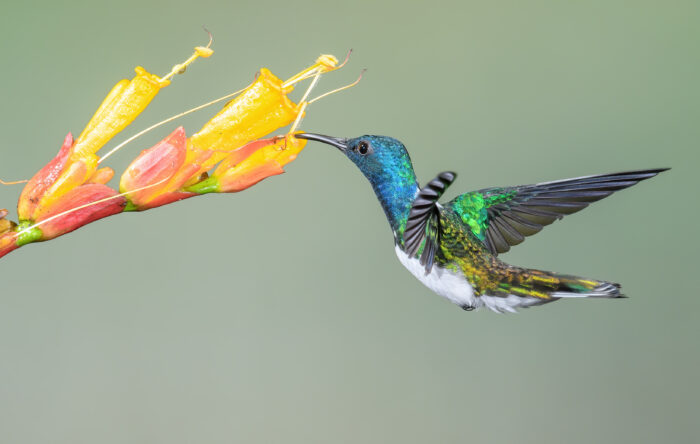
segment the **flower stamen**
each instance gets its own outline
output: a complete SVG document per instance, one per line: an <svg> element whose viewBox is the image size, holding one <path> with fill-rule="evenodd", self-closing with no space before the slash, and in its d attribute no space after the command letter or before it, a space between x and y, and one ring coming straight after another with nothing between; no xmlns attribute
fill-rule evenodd
<svg viewBox="0 0 700 444"><path fill-rule="evenodd" d="M292 135L302 120L306 107L308 106L308 102L306 100L309 95L311 91L316 85L322 73L318 72L315 76L313 80L305 92L300 102L300 105L297 116L295 120L288 133Z"/></svg>
<svg viewBox="0 0 700 444"><path fill-rule="evenodd" d="M349 84L344 86L325 93L312 99L308 103L309 105L321 99L331 95L353 87L357 85L361 80L363 76L367 69L363 69L360 74L358 78L353 82Z"/></svg>
<svg viewBox="0 0 700 444"><path fill-rule="evenodd" d="M201 57L206 58L212 55L213 51L210 47L213 41L212 33L205 29L209 36L209 41L207 45L203 47L199 46L195 47L193 53L185 62L178 64L174 65L170 72L164 76L159 79L162 81L167 81L175 75L184 73L189 65L193 63L197 58Z"/></svg>
<svg viewBox="0 0 700 444"><path fill-rule="evenodd" d="M293 76L286 81L282 83L282 88L285 89L295 84L308 78L335 70L341 67L346 63L337 67L338 60L332 55L322 55L317 58L316 63Z"/></svg>
<svg viewBox="0 0 700 444"><path fill-rule="evenodd" d="M4 181L0 179L0 184L3 185L7 185L5 186L20 184L29 182L29 180L25 180L9 181Z"/></svg>
<svg viewBox="0 0 700 444"><path fill-rule="evenodd" d="M317 73L309 87L307 89L299 104L299 110L296 118L288 133L288 134L292 134L295 132L303 118L307 106L323 98L350 88L356 86L361 80L365 71L367 71L364 68L357 79L352 83L325 93L318 96L308 101L306 100L311 91L318 81L322 73ZM347 62L347 58L343 65Z"/></svg>

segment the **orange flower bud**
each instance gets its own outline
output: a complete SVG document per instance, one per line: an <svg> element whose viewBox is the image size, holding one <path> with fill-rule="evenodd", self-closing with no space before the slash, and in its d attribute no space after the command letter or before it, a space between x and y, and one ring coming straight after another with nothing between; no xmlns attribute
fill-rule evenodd
<svg viewBox="0 0 700 444"><path fill-rule="evenodd" d="M120 192L129 193L128 197L131 202L138 206L147 204L150 198L161 193L168 185L167 181L180 169L184 162L186 155L185 148L186 138L184 129L180 126L175 131L152 147L143 151L129 166L122 175L120 182ZM131 192L150 185L154 186L141 191ZM159 182L163 182L159 185L155 185Z"/></svg>
<svg viewBox="0 0 700 444"><path fill-rule="evenodd" d="M34 175L24 188L20 196L18 204L18 212L20 220L31 220L36 212L40 202L46 191L56 180L62 172L69 156L73 145L73 141L72 134L69 133L65 138L62 146L55 158Z"/></svg>
<svg viewBox="0 0 700 444"><path fill-rule="evenodd" d="M249 144L232 153L228 158L224 160L212 174L212 178L218 182L218 192L237 192L245 189L268 177L280 174L284 172L283 166L293 160L306 144L305 140L296 138L291 134L284 137L260 140Z"/></svg>
<svg viewBox="0 0 700 444"><path fill-rule="evenodd" d="M118 194L115 190L101 184L85 184L71 190L57 200L50 210L43 214L41 219L36 222L42 234L40 240L42 241L49 240L72 231L82 226L105 217L122 212L126 204L126 199ZM82 206L85 208L70 211ZM64 213L56 218L52 217Z"/></svg>
<svg viewBox="0 0 700 444"><path fill-rule="evenodd" d="M183 192L181 188L200 168L199 160L208 158L211 153L203 151L196 152L194 163L186 163L186 135L183 128L179 127L172 133L154 146L142 152L130 165L121 177L120 186L120 191L127 194L128 198L134 209L143 210L155 207L193 196L195 194Z"/></svg>

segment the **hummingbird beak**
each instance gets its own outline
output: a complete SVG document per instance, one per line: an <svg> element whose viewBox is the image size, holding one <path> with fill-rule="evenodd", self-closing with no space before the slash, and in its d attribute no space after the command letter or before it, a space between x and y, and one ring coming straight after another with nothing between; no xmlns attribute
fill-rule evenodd
<svg viewBox="0 0 700 444"><path fill-rule="evenodd" d="M296 139L297 138L309 140L316 141L331 145L339 149L340 151L345 152L347 148L347 143L348 139L344 138L340 138L334 137L311 133L300 133L295 135Z"/></svg>

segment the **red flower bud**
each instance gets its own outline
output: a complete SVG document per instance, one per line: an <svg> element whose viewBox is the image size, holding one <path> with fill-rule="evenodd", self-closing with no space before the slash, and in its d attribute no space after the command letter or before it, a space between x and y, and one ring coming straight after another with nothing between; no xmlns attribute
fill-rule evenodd
<svg viewBox="0 0 700 444"><path fill-rule="evenodd" d="M49 240L72 231L96 220L122 212L126 204L126 199L114 190L102 184L86 184L73 189L59 198L46 213L42 215L41 219L35 222L42 233L41 240ZM58 215L65 212L66 214Z"/></svg>

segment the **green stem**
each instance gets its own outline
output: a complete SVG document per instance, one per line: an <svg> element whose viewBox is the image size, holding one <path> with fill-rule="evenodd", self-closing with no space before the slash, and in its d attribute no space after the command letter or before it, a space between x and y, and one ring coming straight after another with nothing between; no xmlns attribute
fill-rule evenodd
<svg viewBox="0 0 700 444"><path fill-rule="evenodd" d="M200 194L204 194L216 192L220 192L220 187L217 177L210 177L186 188L185 187L185 191L192 192Z"/></svg>

